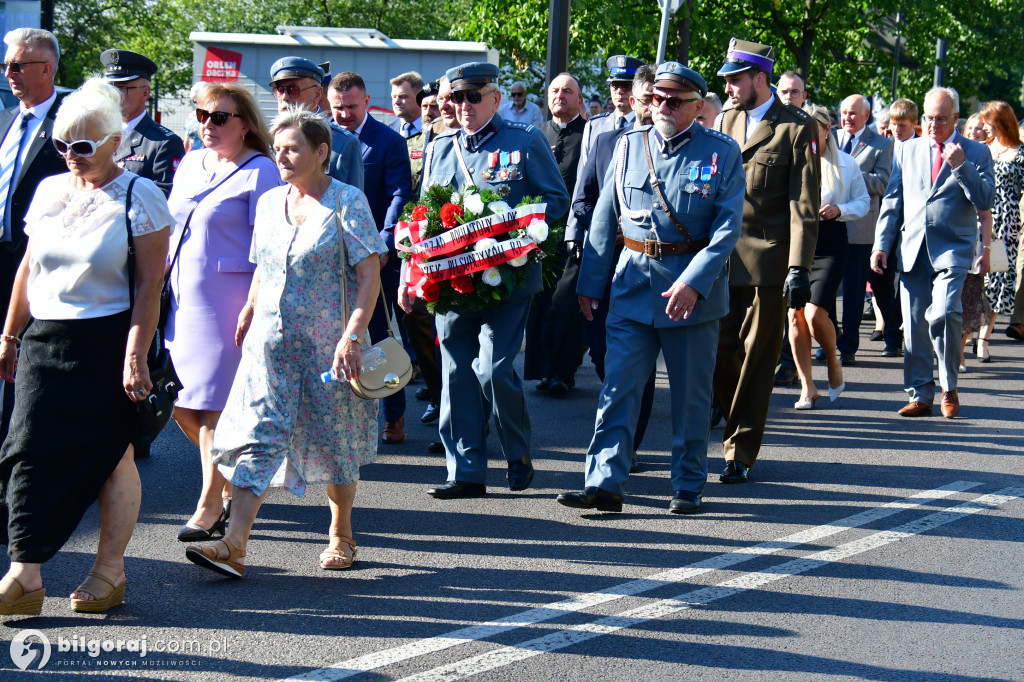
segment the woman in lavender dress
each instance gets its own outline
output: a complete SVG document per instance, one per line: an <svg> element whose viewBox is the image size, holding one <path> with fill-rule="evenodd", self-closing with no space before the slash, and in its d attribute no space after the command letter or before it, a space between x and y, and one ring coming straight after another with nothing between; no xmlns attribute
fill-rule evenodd
<svg viewBox="0 0 1024 682"><path fill-rule="evenodd" d="M278 170L269 156L270 134L251 94L238 84L208 84L197 103L204 148L187 154L178 168L168 202L177 225L171 239L172 254L181 239L181 251L171 270L172 305L166 332L168 346L183 387L173 416L181 429L200 450L203 473L203 489L194 513L177 537L182 542L202 541L223 530L229 510L221 498L230 498L230 489L210 461L213 433L226 400L241 355L233 340L238 310L244 305L254 269L248 260L257 203L264 192L281 184Z"/></svg>

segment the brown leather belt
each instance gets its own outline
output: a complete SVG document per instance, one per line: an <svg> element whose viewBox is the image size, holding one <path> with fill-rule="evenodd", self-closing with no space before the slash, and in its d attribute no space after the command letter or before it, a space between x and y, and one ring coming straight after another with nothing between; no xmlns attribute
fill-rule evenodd
<svg viewBox="0 0 1024 682"><path fill-rule="evenodd" d="M673 255L690 254L698 252L709 244L709 240L694 240L686 242L663 242L655 239L635 240L624 236L625 247L644 254L651 258L660 259L662 255Z"/></svg>

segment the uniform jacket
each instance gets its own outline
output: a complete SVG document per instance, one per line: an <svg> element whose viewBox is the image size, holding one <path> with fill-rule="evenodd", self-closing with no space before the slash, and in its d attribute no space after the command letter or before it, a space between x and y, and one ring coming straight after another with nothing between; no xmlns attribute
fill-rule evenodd
<svg viewBox="0 0 1024 682"><path fill-rule="evenodd" d="M328 174L333 178L364 191L364 174L362 150L358 137L329 119L328 123L332 136L332 143L328 170Z"/></svg>
<svg viewBox="0 0 1024 682"><path fill-rule="evenodd" d="M911 270L927 237L927 255L934 269L939 270L955 267L970 268L978 233L977 210L990 210L994 203L995 185L992 156L985 145L969 140L957 133L951 141L962 146L966 158L959 168L953 169L944 162L935 183L931 184L932 150L929 137L921 137L906 141L900 147L881 208L873 249L889 252L899 232L902 236L899 252L899 266L901 271Z"/></svg>
<svg viewBox="0 0 1024 682"><path fill-rule="evenodd" d="M547 140L540 130L532 126L505 121L496 114L481 130L469 137L464 130L446 132L435 138L428 148L424 165L424 188L434 184L451 185L460 189L471 183L481 189L491 189L500 194L508 205L514 207L526 196L539 196L546 205L546 217L549 223L564 217L568 209L570 199ZM542 289L539 264L531 263L532 273L517 295L531 295ZM455 145L460 145L471 178L467 178L459 162ZM502 158L508 153L508 163L502 168L489 166L493 151L497 152L498 166L502 164ZM493 176L486 181L483 174L505 169L502 179ZM517 164L512 159L516 151L521 158Z"/></svg>
<svg viewBox="0 0 1024 682"><path fill-rule="evenodd" d="M156 123L147 112L142 117L129 135L127 140L123 140L115 153L114 160L119 166L140 176L151 180L169 197L174 173L184 155L184 143L174 132Z"/></svg>
<svg viewBox="0 0 1024 682"><path fill-rule="evenodd" d="M594 210L602 188L607 169L611 166L616 142L632 128L620 128L599 135L595 141L585 165L578 177L572 205L570 218L565 233L565 241L583 241L592 219Z"/></svg>
<svg viewBox="0 0 1024 682"><path fill-rule="evenodd" d="M572 196L576 187L583 132L586 126L586 122L580 115L563 128L553 120L546 121L539 126L549 143L563 179L568 193Z"/></svg>
<svg viewBox="0 0 1024 682"><path fill-rule="evenodd" d="M885 192L891 173L893 161L893 140L878 134L866 126L850 154L856 161L861 171L870 199L870 209L864 217L857 220L847 221L848 241L852 244L872 244L874 237L874 230L877 220L882 197Z"/></svg>
<svg viewBox="0 0 1024 682"><path fill-rule="evenodd" d="M586 123L581 144L580 168L577 174L581 171L591 150L597 139L601 134L617 129L615 125L618 118L611 113L603 113L591 117ZM632 128L635 120L635 112L629 112L625 117L626 123L622 128L627 129Z"/></svg>
<svg viewBox="0 0 1024 682"><path fill-rule="evenodd" d="M708 245L694 254L663 255L658 259L624 248L612 274L610 313L659 328L698 324L721 318L728 312L728 260L740 236L744 201L744 178L740 149L731 138L693 123L689 130L693 137L672 152L650 126L626 132L615 146L615 162L608 170L587 238L577 288L578 293L599 300L604 293L615 248L615 239L620 219L623 236L636 240L657 239L663 242L682 242L686 240L662 209L656 208L643 146L646 131L658 179L675 215L688 231L692 240L710 240ZM677 281L687 283L700 294L690 318L674 321L665 314L667 299L661 296ZM714 171L707 181L690 182L690 168L698 168L697 176L714 165Z"/></svg>
<svg viewBox="0 0 1024 682"><path fill-rule="evenodd" d="M744 142L747 116L745 111L730 108L719 117L720 130L740 143L746 178L746 197L743 213L743 230L730 262L730 284L737 286L783 286L790 267L810 269L816 244L820 198L820 165L817 150L817 123L801 110L783 103L776 98L748 140Z"/></svg>

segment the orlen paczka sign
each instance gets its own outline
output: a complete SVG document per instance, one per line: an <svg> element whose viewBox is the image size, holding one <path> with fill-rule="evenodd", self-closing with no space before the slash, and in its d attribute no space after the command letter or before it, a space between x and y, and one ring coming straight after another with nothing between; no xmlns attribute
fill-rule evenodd
<svg viewBox="0 0 1024 682"><path fill-rule="evenodd" d="M202 80L208 82L220 82L237 81L239 78L240 66L242 55L238 53L221 48L209 47L206 52L203 65Z"/></svg>

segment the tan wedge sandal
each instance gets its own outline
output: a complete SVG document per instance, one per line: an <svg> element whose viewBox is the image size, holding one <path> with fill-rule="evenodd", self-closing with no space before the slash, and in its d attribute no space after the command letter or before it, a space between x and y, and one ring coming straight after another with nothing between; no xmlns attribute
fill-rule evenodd
<svg viewBox="0 0 1024 682"><path fill-rule="evenodd" d="M354 563L357 553L357 546L355 541L350 538L339 536L332 536L331 543L327 550L321 553L319 557L319 565L322 570L342 570L350 568ZM351 551L351 554L340 551L343 544L348 545Z"/></svg>
<svg viewBox="0 0 1024 682"><path fill-rule="evenodd" d="M72 610L76 612L93 613L104 612L123 603L126 581L119 586L115 586L113 582L95 572L89 572L85 581L74 592L87 592L95 598L91 600L77 599L71 598Z"/></svg>
<svg viewBox="0 0 1024 682"><path fill-rule="evenodd" d="M15 577L5 577L0 583L0 615L14 615L37 616L41 614L41 609L45 594L45 588L26 593L23 586Z"/></svg>

